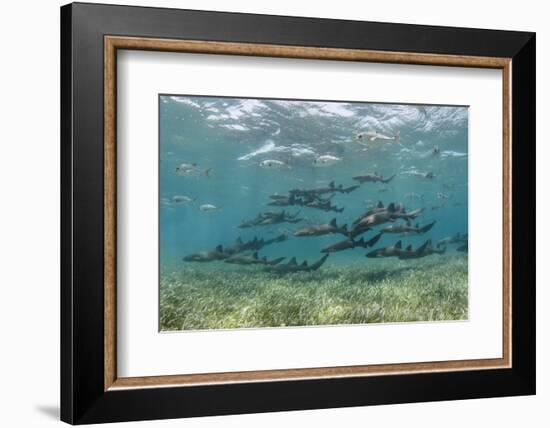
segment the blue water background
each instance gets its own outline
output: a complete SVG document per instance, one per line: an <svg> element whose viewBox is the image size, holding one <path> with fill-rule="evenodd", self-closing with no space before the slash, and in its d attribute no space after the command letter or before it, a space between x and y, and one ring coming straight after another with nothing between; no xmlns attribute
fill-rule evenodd
<svg viewBox="0 0 550 428"><path fill-rule="evenodd" d="M437 219L436 225L426 235L401 237L391 234L384 235L375 247L383 247L402 239L404 245L418 246L428 238L436 241L449 235L468 231L468 107L357 103L344 103L177 96L159 96L160 144L160 175L159 198L160 220L160 264L183 263L182 257L191 253L233 243L235 239L272 238L282 233L290 233L308 224L326 223L335 217L338 224L349 224L375 202L402 202L408 210L424 207L426 211L414 223L425 224ZM267 207L271 193L285 194L289 189L327 186L332 181L345 187L357 184L351 177L364 172L376 172L385 177L397 174L389 184L366 183L350 194L335 194L332 203L345 208L342 213L326 212L304 207ZM343 239L339 234L320 237L304 238L291 237L285 242L266 247L259 253L268 257L283 256L313 261L319 258L322 247ZM238 225L262 212L283 210L293 213L299 211L303 223L239 229ZM333 254L326 263L377 263L364 257L366 250L358 248ZM390 136L400 133L400 141L359 141L357 135L368 130ZM342 161L327 167L316 167L313 160L322 155L338 156ZM179 176L175 168L182 163L196 163L197 174ZM278 160L288 165L280 169L267 169L260 166L263 160ZM191 197L195 202L177 204L172 201L175 195ZM435 173L433 180L416 177L414 171ZM217 210L205 213L198 208L205 204L216 205ZM421 194L424 199L410 199L409 193ZM372 231L364 234L365 240L375 235ZM448 196L449 200L438 198L438 192ZM437 145L439 156L431 153Z"/></svg>

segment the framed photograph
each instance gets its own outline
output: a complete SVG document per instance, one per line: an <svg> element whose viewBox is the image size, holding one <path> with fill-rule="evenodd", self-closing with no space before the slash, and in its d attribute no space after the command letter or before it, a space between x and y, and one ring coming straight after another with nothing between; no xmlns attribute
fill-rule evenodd
<svg viewBox="0 0 550 428"><path fill-rule="evenodd" d="M62 159L61 420L75 424L535 394L535 35L531 33L75 3L61 8L61 153Z"/></svg>

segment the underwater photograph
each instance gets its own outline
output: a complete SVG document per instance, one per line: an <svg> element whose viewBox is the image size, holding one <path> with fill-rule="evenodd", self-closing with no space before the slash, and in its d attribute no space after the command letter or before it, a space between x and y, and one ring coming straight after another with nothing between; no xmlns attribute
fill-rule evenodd
<svg viewBox="0 0 550 428"><path fill-rule="evenodd" d="M165 331L289 327L468 320L468 106L461 106L199 96L160 94L159 99L159 329Z"/></svg>

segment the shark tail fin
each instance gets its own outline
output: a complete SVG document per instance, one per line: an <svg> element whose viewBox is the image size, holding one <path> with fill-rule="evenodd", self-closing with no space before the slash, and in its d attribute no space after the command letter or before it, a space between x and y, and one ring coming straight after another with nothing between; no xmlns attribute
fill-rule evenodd
<svg viewBox="0 0 550 428"><path fill-rule="evenodd" d="M309 270L314 271L318 270L324 263L329 256L329 254L327 253L320 259L316 262L309 266Z"/></svg>
<svg viewBox="0 0 550 428"><path fill-rule="evenodd" d="M333 218L329 223L331 226L336 227L337 227L336 220L336 218Z"/></svg>
<svg viewBox="0 0 550 428"><path fill-rule="evenodd" d="M384 183L388 183L393 180L393 179L396 175L394 173L393 175L386 179L380 180Z"/></svg>
<svg viewBox="0 0 550 428"><path fill-rule="evenodd" d="M308 267L308 263L307 260L304 260L300 266L303 267Z"/></svg>
<svg viewBox="0 0 550 428"><path fill-rule="evenodd" d="M333 182L332 180L329 184L330 189L331 188L334 188L335 186L334 180Z"/></svg>
<svg viewBox="0 0 550 428"><path fill-rule="evenodd" d="M212 168L209 168L205 170L204 173L206 177L211 178L211 174L210 174L212 170Z"/></svg>
<svg viewBox="0 0 550 428"><path fill-rule="evenodd" d="M380 232L368 241L366 243L366 247L371 247L375 245L379 240L383 234L383 232Z"/></svg>
<svg viewBox="0 0 550 428"><path fill-rule="evenodd" d="M389 212L395 212L396 210L395 202L394 204L393 202L389 204L387 208Z"/></svg>
<svg viewBox="0 0 550 428"><path fill-rule="evenodd" d="M384 208L384 205L382 201L379 201L377 205L377 208Z"/></svg>
<svg viewBox="0 0 550 428"><path fill-rule="evenodd" d="M435 225L436 221L435 219L434 221L426 225L421 228L420 227L420 232L423 233L427 232L428 231Z"/></svg>

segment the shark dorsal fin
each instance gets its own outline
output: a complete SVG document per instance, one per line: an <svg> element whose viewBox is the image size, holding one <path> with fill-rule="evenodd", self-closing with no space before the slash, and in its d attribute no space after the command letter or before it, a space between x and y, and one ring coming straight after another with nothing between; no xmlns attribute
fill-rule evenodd
<svg viewBox="0 0 550 428"><path fill-rule="evenodd" d="M390 212L395 212L396 210L395 204L393 202L389 204L388 207L387 207Z"/></svg>
<svg viewBox="0 0 550 428"><path fill-rule="evenodd" d="M223 248L222 245L219 245L215 247L215 250L219 252L223 252Z"/></svg>
<svg viewBox="0 0 550 428"><path fill-rule="evenodd" d="M417 251L422 252L429 246L431 247L431 240L429 239L417 249Z"/></svg>
<svg viewBox="0 0 550 428"><path fill-rule="evenodd" d="M412 245L408 245L406 248L406 251L412 251Z"/></svg>
<svg viewBox="0 0 550 428"><path fill-rule="evenodd" d="M294 257L292 257L288 263L289 266L293 266L297 265L296 258Z"/></svg>
<svg viewBox="0 0 550 428"><path fill-rule="evenodd" d="M337 227L336 220L336 218L333 218L330 222L329 224L334 227Z"/></svg>
<svg viewBox="0 0 550 428"><path fill-rule="evenodd" d="M377 208L384 208L384 205L382 201L379 201L377 205Z"/></svg>
<svg viewBox="0 0 550 428"><path fill-rule="evenodd" d="M395 248L400 249L402 248L402 242L400 239L394 246Z"/></svg>

